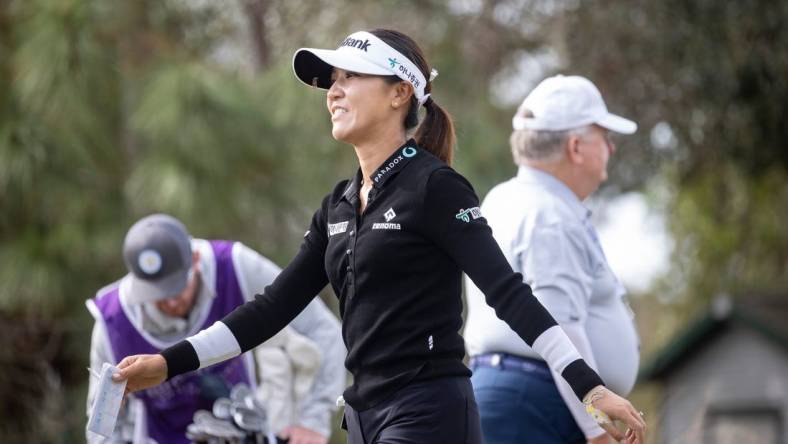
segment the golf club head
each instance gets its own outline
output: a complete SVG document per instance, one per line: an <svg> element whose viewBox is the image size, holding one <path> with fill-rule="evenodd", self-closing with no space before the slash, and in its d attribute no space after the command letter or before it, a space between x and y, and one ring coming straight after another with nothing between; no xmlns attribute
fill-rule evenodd
<svg viewBox="0 0 788 444"><path fill-rule="evenodd" d="M253 432L263 432L266 427L265 417L261 415L258 411L241 405L233 404L232 409L232 417L236 425L244 431Z"/></svg>
<svg viewBox="0 0 788 444"><path fill-rule="evenodd" d="M234 402L244 402L244 399L252 395L252 391L248 384L243 383L239 383L232 387L230 394L230 399Z"/></svg>
<svg viewBox="0 0 788 444"><path fill-rule="evenodd" d="M214 403L212 407L212 412L214 417L224 420L230 420L232 417L231 409L232 403L231 399L227 398L218 398Z"/></svg>

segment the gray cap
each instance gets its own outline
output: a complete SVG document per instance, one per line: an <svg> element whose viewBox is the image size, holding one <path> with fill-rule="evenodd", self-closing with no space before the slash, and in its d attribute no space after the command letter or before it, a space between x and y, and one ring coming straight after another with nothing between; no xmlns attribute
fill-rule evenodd
<svg viewBox="0 0 788 444"><path fill-rule="evenodd" d="M186 287L188 276L192 263L192 257L190 237L184 225L173 217L163 214L154 214L141 219L132 226L125 237L123 249L123 257L129 273L130 281L129 291L126 296L129 303L137 303L157 301L176 296Z"/></svg>

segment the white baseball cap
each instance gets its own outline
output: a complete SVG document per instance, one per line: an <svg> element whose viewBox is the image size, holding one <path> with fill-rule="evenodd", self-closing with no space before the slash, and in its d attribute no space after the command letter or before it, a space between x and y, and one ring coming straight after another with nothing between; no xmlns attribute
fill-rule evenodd
<svg viewBox="0 0 788 444"><path fill-rule="evenodd" d="M419 68L413 62L379 38L369 32L361 31L352 34L343 40L336 50L309 48L301 48L296 51L293 58L293 69L296 76L305 84L327 90L331 85L331 75L334 67L361 74L380 75L394 75L413 85L415 95L420 104L424 104L429 96L425 91L427 80ZM434 72L433 76L438 74Z"/></svg>
<svg viewBox="0 0 788 444"><path fill-rule="evenodd" d="M589 80L580 76L571 76L557 75L543 80L523 101L512 121L514 130L526 129L550 131L562 131L581 127L586 125L595 124L612 131L624 134L631 134L635 132L638 125L633 121L610 113L597 87ZM526 109L533 115L526 116Z"/></svg>

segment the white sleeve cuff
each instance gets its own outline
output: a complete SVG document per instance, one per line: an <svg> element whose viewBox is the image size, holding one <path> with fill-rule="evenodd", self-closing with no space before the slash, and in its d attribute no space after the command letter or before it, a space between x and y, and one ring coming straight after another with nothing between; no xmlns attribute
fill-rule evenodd
<svg viewBox="0 0 788 444"><path fill-rule="evenodd" d="M240 345L228 327L219 320L210 327L186 339L194 348L200 363L199 369L221 362L236 356L241 353Z"/></svg>
<svg viewBox="0 0 788 444"><path fill-rule="evenodd" d="M574 345L564 331L559 325L555 325L540 334L533 343L532 347L547 363L550 368L561 374L568 365L581 357Z"/></svg>

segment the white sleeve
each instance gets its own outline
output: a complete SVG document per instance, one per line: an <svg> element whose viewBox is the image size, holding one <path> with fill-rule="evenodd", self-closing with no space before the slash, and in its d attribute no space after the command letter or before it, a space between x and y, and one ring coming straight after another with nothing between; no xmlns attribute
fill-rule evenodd
<svg viewBox="0 0 788 444"><path fill-rule="evenodd" d="M95 322L92 330L89 361L90 368L96 372L100 372L104 362L115 363L109 348L108 340L105 329L101 322ZM92 375L88 375L89 381L87 398L86 415L90 416L93 401L97 387L97 379Z"/></svg>
<svg viewBox="0 0 788 444"><path fill-rule="evenodd" d="M594 277L589 271L591 265L582 232L583 228L576 225L560 223L534 227L531 233L529 242L517 252L519 267L526 281L532 288L534 295L559 323L584 321L586 315Z"/></svg>
<svg viewBox="0 0 788 444"><path fill-rule="evenodd" d="M560 394L575 420L587 439L592 439L604 433L606 433L585 410L585 406L577 397L567 382L561 375L554 370L551 370L558 390ZM564 323L561 327L580 353L589 366L596 370L597 366L584 327L581 323Z"/></svg>
<svg viewBox="0 0 788 444"><path fill-rule="evenodd" d="M530 241L526 247L520 250L519 260L523 274L527 282L532 286L535 296L557 321L563 331L589 366L595 370L597 366L584 326L594 277L589 272L590 264L583 239L582 228L576 225L562 223L535 227L530 234ZM585 410L585 407L560 373L560 366L550 364L551 369L558 391L587 439L595 438L605 432ZM534 343L534 350L541 344Z"/></svg>
<svg viewBox="0 0 788 444"><path fill-rule="evenodd" d="M281 271L281 268L271 261L250 248L237 241L232 248L233 261L237 271L238 280L245 300L248 301L254 300L256 294L263 293L266 286L270 285Z"/></svg>
<svg viewBox="0 0 788 444"><path fill-rule="evenodd" d="M95 321L91 336L90 357L90 369L100 372L104 363L117 363L113 355L104 324L99 321ZM118 416L118 423L112 437L108 438L86 431L86 442L89 444L112 444L125 442L121 437L121 432L120 428L121 424L133 427L132 421L128 416L123 406ZM86 403L86 413L89 419L91 413L91 409L97 388L98 379L89 374L88 393Z"/></svg>
<svg viewBox="0 0 788 444"><path fill-rule="evenodd" d="M346 372L344 365L346 350L342 340L340 323L319 297L312 300L302 312L291 322L290 326L299 333L305 336L316 344L322 352L321 364L311 389L300 406L298 424L328 437L330 435L332 414L336 407L336 400L343 390L346 384Z"/></svg>
<svg viewBox="0 0 788 444"><path fill-rule="evenodd" d="M193 347L197 355L200 364L199 368L204 368L240 355L241 351L240 345L228 327L220 321L216 321L213 325L186 339Z"/></svg>
<svg viewBox="0 0 788 444"><path fill-rule="evenodd" d="M256 293L262 292L266 285L271 283L281 269L272 262L239 242L233 244L232 257L239 285L245 301L253 300ZM233 358L241 353L240 344L227 326L220 321L216 321L213 325L186 339L194 348L202 368Z"/></svg>
<svg viewBox="0 0 788 444"><path fill-rule="evenodd" d="M336 409L335 402L346 384L346 375L344 365L346 352L342 339L339 321L317 296L307 306L290 324L293 329L316 344L322 352L320 367L309 394L305 398L298 416L298 424L326 436L330 436L332 412ZM255 294L263 292L264 288L272 282L281 271L280 267L250 248L240 243L236 243L233 249L233 257L239 273L239 283L246 299L253 301ZM231 336L227 328L227 334Z"/></svg>
<svg viewBox="0 0 788 444"><path fill-rule="evenodd" d="M94 326L92 330L89 361L90 369L99 372L104 362L113 362L108 358L112 358L107 353L109 346L105 329L101 322L94 322ZM93 402L97 388L97 380L91 373L87 376L89 380L86 404L86 416L90 418ZM106 439L98 435L92 434L86 431L86 441L90 444L102 442Z"/></svg>

